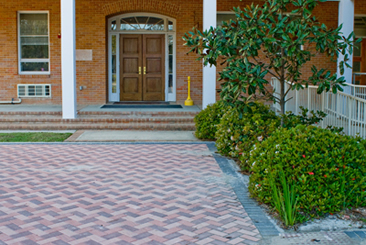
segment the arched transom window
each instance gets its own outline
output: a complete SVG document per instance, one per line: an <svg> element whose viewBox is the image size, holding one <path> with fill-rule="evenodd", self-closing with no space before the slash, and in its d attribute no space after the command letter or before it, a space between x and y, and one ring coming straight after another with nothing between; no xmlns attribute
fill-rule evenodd
<svg viewBox="0 0 366 245"><path fill-rule="evenodd" d="M129 16L117 17L110 21L110 30L113 31L174 31L174 21L164 18L151 16L136 15L138 16Z"/></svg>

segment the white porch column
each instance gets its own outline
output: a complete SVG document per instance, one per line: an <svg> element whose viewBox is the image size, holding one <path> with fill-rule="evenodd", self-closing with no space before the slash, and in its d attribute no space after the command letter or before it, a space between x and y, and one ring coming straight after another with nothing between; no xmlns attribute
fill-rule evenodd
<svg viewBox="0 0 366 245"><path fill-rule="evenodd" d="M74 119L77 117L76 106L77 108L76 97L76 61L75 56L76 50L75 19L75 0L61 0L61 62L62 84L62 111L63 119Z"/></svg>
<svg viewBox="0 0 366 245"><path fill-rule="evenodd" d="M340 0L339 5L339 25L343 24L342 30L341 31L343 36L348 37L354 30L354 11L355 13L354 5L354 1L352 0ZM345 71L344 76L346 80L346 82L351 84L352 82L352 69L350 68L346 68L345 66ZM344 59L344 55L340 55L338 59L338 63ZM349 56L350 59L348 63L352 65L353 55ZM340 76L340 71L338 67L338 76ZM345 91L347 92L347 87Z"/></svg>
<svg viewBox="0 0 366 245"><path fill-rule="evenodd" d="M202 107L205 108L210 104L216 102L216 67L203 66L203 89L202 91L203 95ZM203 0L203 29L206 30L210 28L211 26L216 27L217 21L217 0Z"/></svg>

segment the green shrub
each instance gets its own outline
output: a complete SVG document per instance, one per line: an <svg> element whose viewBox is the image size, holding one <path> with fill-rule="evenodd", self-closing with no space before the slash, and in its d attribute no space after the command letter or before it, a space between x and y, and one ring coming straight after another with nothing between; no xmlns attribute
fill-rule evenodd
<svg viewBox="0 0 366 245"><path fill-rule="evenodd" d="M334 213L349 207L366 206L365 198L366 182L366 151L364 145L357 139L312 126L301 125L290 129L283 128L277 131L265 141L252 149L248 163L252 165L249 188L250 193L261 202L274 206L272 191L269 180L271 175L276 180L278 189L280 187L279 172L283 171L290 187L294 185L297 198L297 210L307 218L321 216L327 213ZM300 221L301 215L297 219Z"/></svg>
<svg viewBox="0 0 366 245"><path fill-rule="evenodd" d="M308 126L320 123L327 115L327 114L321 111L318 111L314 112L313 109L310 113L308 109L301 106L299 107L301 111L300 115L295 115L295 114L291 112L287 112L286 114L282 115L284 122L283 128L291 128L295 127L299 125L306 125ZM342 131L343 129L344 128L339 129L335 127L331 127L333 128L328 128L334 131L338 130L338 132Z"/></svg>
<svg viewBox="0 0 366 245"><path fill-rule="evenodd" d="M201 139L214 140L215 138L215 134L217 129L217 125L219 124L221 119L223 115L229 108L229 107L225 105L223 101L219 101L215 103L210 105L209 105L197 115L194 119L196 127L196 131L195 134L197 138Z"/></svg>
<svg viewBox="0 0 366 245"><path fill-rule="evenodd" d="M300 107L301 111L302 111L300 115L296 115L290 112L289 112L284 115L278 116L276 117L272 111L263 111L260 113L265 113L265 115L258 114L254 114L249 123L250 127L244 128L243 133L245 135L252 135L250 140L247 142L244 141L239 148L243 150L239 157L242 170L246 171L250 169L250 165L248 163L249 153L255 143L259 143L266 139L274 133L280 126L281 117L284 122L283 128L291 128L295 127L299 125L307 125L307 126L320 123L326 115L325 113L320 111L314 112L315 111L310 111L306 108Z"/></svg>
<svg viewBox="0 0 366 245"><path fill-rule="evenodd" d="M243 113L242 115L234 108L226 112L222 118L220 123L218 126L216 134L216 145L219 152L232 157L239 157L239 154L245 155L245 153L249 152L252 147L255 143L263 140L269 136L280 124L280 119L276 116L274 112L269 109L269 106L266 106L260 103L257 103L252 107L250 112ZM244 165L242 169L246 169Z"/></svg>

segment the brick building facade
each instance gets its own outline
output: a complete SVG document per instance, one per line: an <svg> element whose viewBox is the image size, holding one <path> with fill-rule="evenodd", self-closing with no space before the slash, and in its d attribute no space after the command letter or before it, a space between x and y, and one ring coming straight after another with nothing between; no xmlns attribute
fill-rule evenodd
<svg viewBox="0 0 366 245"><path fill-rule="evenodd" d="M23 103L30 104L62 104L62 54L61 50L62 39L70 37L61 31L62 9L62 4L75 4L75 16L76 82L71 84L75 90L77 104L104 104L111 101L111 57L111 42L110 21L113 16L118 16L122 18L125 13L131 16L135 13L139 16L152 16L174 20L174 30L170 33L175 37L173 62L174 66L172 75L174 80L173 97L164 99L181 103L187 98L187 75L192 77L192 98L196 104L202 104L204 78L202 65L193 54L187 55L188 49L183 44L182 36L195 26L201 29L205 26L204 13L206 8L211 8L210 3L214 4L216 0L188 0L184 1L178 0L73 0L14 0L12 1L2 1L0 8L0 22L2 26L0 30L0 100L10 100L18 97L18 84L51 84L51 96L33 97L23 96ZM48 56L49 68L37 68L35 74L26 71L30 67L40 65L44 60L30 66L24 58L24 65L21 60L22 48L19 53L19 46L30 46L32 42L41 42L42 36L22 35L20 28L20 18L28 18L26 14L39 13L39 11L46 11L48 19L48 36L49 51ZM339 23L339 1L329 1L319 5L314 12L320 21L331 27L336 27ZM254 2L250 0L217 0L216 10L218 14L228 14L236 6L245 6ZM169 84L169 58L169 51L166 47L164 77L165 87L163 93L167 93ZM355 15L366 14L366 4L360 0L355 0ZM329 61L323 57L318 57L314 64L323 64ZM213 17L208 15L207 19L217 19ZM254 3L260 4L264 2L259 0ZM212 11L210 15L217 15ZM116 24L120 24L118 18ZM169 31L163 35L169 35ZM68 22L65 22L65 29ZM119 95L115 100L120 99ZM150 34L147 30L145 34Z"/></svg>

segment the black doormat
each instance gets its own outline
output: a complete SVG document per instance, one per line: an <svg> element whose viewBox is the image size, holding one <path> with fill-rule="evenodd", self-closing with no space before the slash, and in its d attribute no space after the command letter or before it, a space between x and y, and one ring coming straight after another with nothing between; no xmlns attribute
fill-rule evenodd
<svg viewBox="0 0 366 245"><path fill-rule="evenodd" d="M120 102L114 102L113 105L168 105L171 103L164 101L124 101Z"/></svg>
<svg viewBox="0 0 366 245"><path fill-rule="evenodd" d="M118 105L112 104L114 105L105 105L100 108L103 109L180 109L184 108L180 105L166 105L162 104L162 105L157 104L153 104L149 105L150 104L143 104L139 105L135 104L125 105L116 104Z"/></svg>

